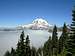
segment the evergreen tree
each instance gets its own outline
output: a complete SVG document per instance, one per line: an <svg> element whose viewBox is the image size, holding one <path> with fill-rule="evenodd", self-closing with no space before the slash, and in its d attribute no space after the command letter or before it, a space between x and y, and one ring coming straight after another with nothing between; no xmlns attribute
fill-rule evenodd
<svg viewBox="0 0 75 56"><path fill-rule="evenodd" d="M52 51L51 47L52 49L51 38L50 36L49 38L45 43L43 49L43 55L46 56L51 56L51 51L52 53L51 49Z"/></svg>
<svg viewBox="0 0 75 56"><path fill-rule="evenodd" d="M42 56L43 55L43 51L41 46L39 49L38 47L38 51L37 49L38 56Z"/></svg>
<svg viewBox="0 0 75 56"><path fill-rule="evenodd" d="M7 52L3 55L6 56L10 56L10 52L9 51L5 51Z"/></svg>
<svg viewBox="0 0 75 56"><path fill-rule="evenodd" d="M29 35L27 35L26 40L25 44L26 42L26 56L31 56L31 52L30 45Z"/></svg>
<svg viewBox="0 0 75 56"><path fill-rule="evenodd" d="M73 19L71 20L73 20L70 28L71 28L69 40L68 38L67 43L67 55L65 56L75 56L75 8L73 11L72 17L73 15Z"/></svg>
<svg viewBox="0 0 75 56"><path fill-rule="evenodd" d="M67 46L66 45L66 42L68 38L68 31L67 33L68 30L66 24L64 23L62 34L63 40L62 39L63 43L63 47Z"/></svg>
<svg viewBox="0 0 75 56"><path fill-rule="evenodd" d="M48 56L51 56L52 54L52 43L51 36L49 36L48 44L48 48L49 52L48 51Z"/></svg>
<svg viewBox="0 0 75 56"><path fill-rule="evenodd" d="M37 55L36 48L34 47L32 47L31 52L31 56L36 56Z"/></svg>
<svg viewBox="0 0 75 56"><path fill-rule="evenodd" d="M53 29L52 38L52 55L56 55L57 56L58 50L58 38L57 33L57 29L56 24Z"/></svg>
<svg viewBox="0 0 75 56"><path fill-rule="evenodd" d="M11 54L10 52L11 55L9 56L16 56L16 52L15 49L11 48Z"/></svg>
<svg viewBox="0 0 75 56"><path fill-rule="evenodd" d="M65 23L64 22L63 29L62 33L59 39L59 54L63 51L66 46L66 41L68 37L67 27Z"/></svg>
<svg viewBox="0 0 75 56"><path fill-rule="evenodd" d="M63 49L63 39L62 34L59 39L59 53L58 51L59 55L62 51Z"/></svg>
<svg viewBox="0 0 75 56"><path fill-rule="evenodd" d="M30 45L29 35L28 34L25 41L24 36L25 38L24 33L24 32L23 30L20 36L20 40L18 41L16 50L12 48L11 47L11 52L7 51L4 56L31 56L31 52ZM33 50L32 48L33 52L35 51L34 47ZM34 54L33 53L33 55L34 55Z"/></svg>
<svg viewBox="0 0 75 56"><path fill-rule="evenodd" d="M20 36L20 40L18 42L16 51L16 55L19 56L25 56L26 55L25 52L25 41L24 36L25 38L24 33L24 32L23 30Z"/></svg>

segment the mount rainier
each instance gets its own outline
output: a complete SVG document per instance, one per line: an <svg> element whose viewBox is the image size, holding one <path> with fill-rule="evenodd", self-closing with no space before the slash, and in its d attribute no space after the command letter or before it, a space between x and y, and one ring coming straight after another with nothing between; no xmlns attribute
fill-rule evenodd
<svg viewBox="0 0 75 56"><path fill-rule="evenodd" d="M33 20L31 24L24 25L20 25L16 28L21 29L27 29L40 30L48 30L49 28L53 28L53 25L48 24L48 22L42 18L38 18L40 17L36 18L37 19Z"/></svg>

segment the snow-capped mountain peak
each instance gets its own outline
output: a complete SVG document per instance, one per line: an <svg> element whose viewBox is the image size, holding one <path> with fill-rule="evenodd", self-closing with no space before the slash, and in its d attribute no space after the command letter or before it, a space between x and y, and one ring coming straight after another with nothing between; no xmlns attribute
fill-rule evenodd
<svg viewBox="0 0 75 56"><path fill-rule="evenodd" d="M22 28L35 29L35 30L44 29L49 29L49 27L53 26L49 24L48 23L45 19L44 21L44 18L38 17L34 20L33 20L31 24L23 25L20 27Z"/></svg>
<svg viewBox="0 0 75 56"><path fill-rule="evenodd" d="M36 19L31 23L35 24L39 24L40 26L40 24L44 25L48 25L47 21L42 18L38 18Z"/></svg>

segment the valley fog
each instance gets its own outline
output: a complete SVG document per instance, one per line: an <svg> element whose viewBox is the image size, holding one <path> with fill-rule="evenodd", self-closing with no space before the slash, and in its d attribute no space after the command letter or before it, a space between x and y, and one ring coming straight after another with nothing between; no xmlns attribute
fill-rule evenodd
<svg viewBox="0 0 75 56"><path fill-rule="evenodd" d="M3 56L6 51L11 49L11 47L16 48L17 43L20 37L20 35L22 31L18 30L20 31L0 31L0 56ZM30 43L31 41L30 45L35 47L38 48L42 46L43 46L43 44L49 39L47 38L53 34L51 33L50 33L44 30L26 30L28 29L24 30L25 36L26 38L26 35L29 35ZM58 36L62 35L61 34L61 32L58 32Z"/></svg>

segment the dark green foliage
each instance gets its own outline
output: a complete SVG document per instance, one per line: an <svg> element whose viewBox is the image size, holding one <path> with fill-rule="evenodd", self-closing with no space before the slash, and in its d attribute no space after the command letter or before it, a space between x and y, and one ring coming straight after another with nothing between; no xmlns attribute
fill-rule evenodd
<svg viewBox="0 0 75 56"><path fill-rule="evenodd" d="M25 41L24 36L25 38L24 33L24 31L21 32L23 33L21 33L19 41L18 41L16 50L12 48L11 47L11 52L10 53L7 51L4 56L31 56L31 52L32 50L35 51L32 49L31 51L30 46L30 43L29 36L28 34Z"/></svg>
<svg viewBox="0 0 75 56"><path fill-rule="evenodd" d="M52 48L51 50L52 46L51 41L51 37L49 37L48 41L45 42L43 49L43 55L46 56L51 56Z"/></svg>
<svg viewBox="0 0 75 56"><path fill-rule="evenodd" d="M16 56L20 56L21 55L20 52L21 52L20 49L21 51L20 46L20 42L18 40L16 52Z"/></svg>
<svg viewBox="0 0 75 56"><path fill-rule="evenodd" d="M26 42L26 56L31 56L31 52L30 45L29 35L27 35L26 40L25 44Z"/></svg>
<svg viewBox="0 0 75 56"><path fill-rule="evenodd" d="M56 55L57 56L58 50L58 40L57 31L57 27L55 25L53 30L52 37L52 55Z"/></svg>
<svg viewBox="0 0 75 56"><path fill-rule="evenodd" d="M24 36L25 38L24 33L24 32L23 30L20 36L20 41L18 41L16 52L16 55L19 56L25 56L25 41Z"/></svg>
<svg viewBox="0 0 75 56"><path fill-rule="evenodd" d="M73 15L73 19L71 20L73 20L71 25L71 29L69 39L67 41L67 55L65 56L72 55L70 56L75 56L75 8L73 11L72 17Z"/></svg>
<svg viewBox="0 0 75 56"><path fill-rule="evenodd" d="M10 52L11 55L9 56L16 56L16 52L15 49L11 48L11 54Z"/></svg>
<svg viewBox="0 0 75 56"><path fill-rule="evenodd" d="M34 47L32 47L31 52L31 56L35 56L38 55L36 51L36 48Z"/></svg>
<svg viewBox="0 0 75 56"><path fill-rule="evenodd" d="M31 55L30 42L28 34L25 41L24 36L24 31L23 31L20 36L20 41L18 41L16 52L16 55L19 56L30 56Z"/></svg>
<svg viewBox="0 0 75 56"><path fill-rule="evenodd" d="M58 51L59 55L62 51L63 49L63 38L61 34L59 41L59 53Z"/></svg>
<svg viewBox="0 0 75 56"><path fill-rule="evenodd" d="M43 54L43 50L41 46L40 49L39 47L37 51L38 55L42 56Z"/></svg>
<svg viewBox="0 0 75 56"><path fill-rule="evenodd" d="M6 56L10 56L10 52L9 51L5 51L7 52L3 55Z"/></svg>
<svg viewBox="0 0 75 56"><path fill-rule="evenodd" d="M66 24L64 23L62 34L63 40L62 39L63 43L63 47L67 46L66 45L66 41L68 38L68 34L67 30L68 32Z"/></svg>
<svg viewBox="0 0 75 56"><path fill-rule="evenodd" d="M59 55L61 53L66 46L66 42L68 38L68 36L67 27L65 23L64 22L63 29L62 33L59 39Z"/></svg>
<svg viewBox="0 0 75 56"><path fill-rule="evenodd" d="M52 48L57 48L58 41L57 32L57 27L55 25L53 30L52 37Z"/></svg>

